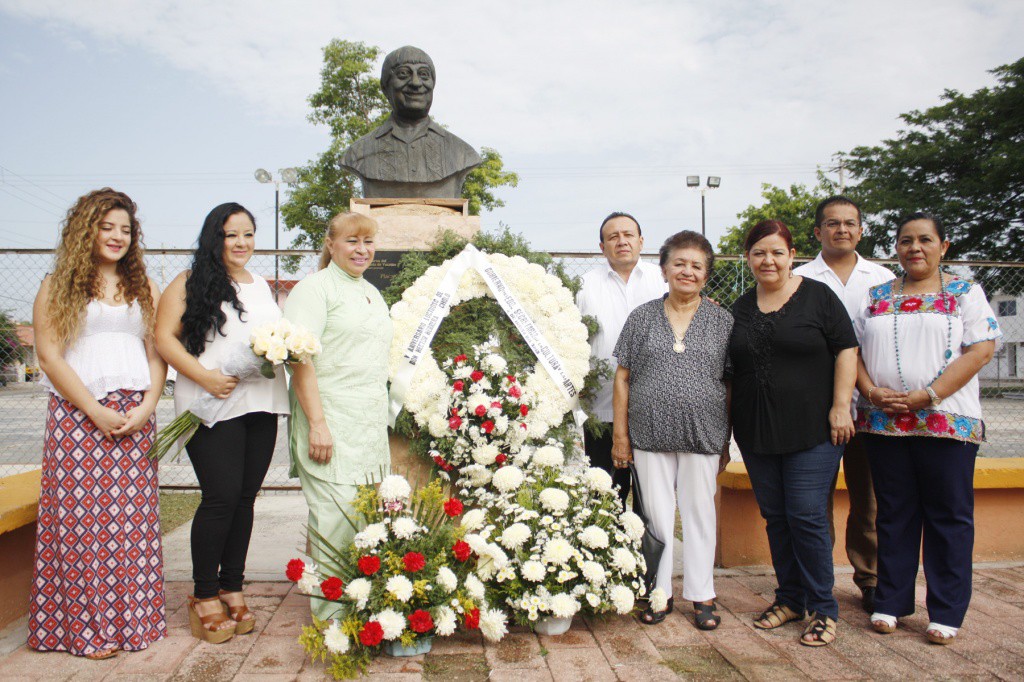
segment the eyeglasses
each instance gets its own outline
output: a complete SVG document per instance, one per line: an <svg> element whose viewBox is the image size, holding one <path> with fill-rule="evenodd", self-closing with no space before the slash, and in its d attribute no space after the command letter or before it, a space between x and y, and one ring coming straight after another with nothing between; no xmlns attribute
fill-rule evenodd
<svg viewBox="0 0 1024 682"><path fill-rule="evenodd" d="M822 223L822 227L831 230L835 230L842 226L846 227L849 230L855 230L860 226L859 222L852 220L843 221L835 220L829 220Z"/></svg>

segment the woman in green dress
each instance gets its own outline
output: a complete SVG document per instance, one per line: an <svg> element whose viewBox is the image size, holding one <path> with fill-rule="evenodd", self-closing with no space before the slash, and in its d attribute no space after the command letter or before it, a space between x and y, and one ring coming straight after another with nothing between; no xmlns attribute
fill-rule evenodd
<svg viewBox="0 0 1024 682"><path fill-rule="evenodd" d="M393 331L388 309L379 291L362 276L374 259L377 222L363 214L343 213L332 218L324 242L319 271L306 277L291 291L284 308L284 316L291 322L304 326L320 339L324 351L308 364L295 365L289 394L291 411L289 438L293 477L298 476L309 509L308 524L311 531L309 555L319 566L325 563L325 555L314 538L317 533L339 549L352 541L354 531L339 510L339 505L347 514L358 487L370 477L379 478L390 466L387 430L387 393L388 359ZM311 599L314 616L325 620L337 615L338 604Z"/></svg>

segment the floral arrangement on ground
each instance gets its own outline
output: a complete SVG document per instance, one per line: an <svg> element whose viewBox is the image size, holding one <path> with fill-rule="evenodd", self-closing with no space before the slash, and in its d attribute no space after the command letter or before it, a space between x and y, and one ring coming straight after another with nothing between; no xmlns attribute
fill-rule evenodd
<svg viewBox="0 0 1024 682"><path fill-rule="evenodd" d="M382 652L397 653L428 649L434 636L449 636L459 629L479 629L488 640L499 640L506 632L507 615L499 608L492 607L484 584L479 577L481 557L464 537L467 531L454 523L463 513L463 504L444 490L439 479L415 490L403 476L388 475L377 485L362 485L353 503L356 519L347 518L359 531L350 545L338 548L311 529L310 540L328 557L320 567L297 558L290 561L285 572L303 594L336 606L335 613L326 621L314 618L314 624L305 628L299 642L314 659L329 661L328 672L338 679L354 677L363 672L371 659ZM486 554L486 565L493 565L493 548L474 539L472 543Z"/></svg>

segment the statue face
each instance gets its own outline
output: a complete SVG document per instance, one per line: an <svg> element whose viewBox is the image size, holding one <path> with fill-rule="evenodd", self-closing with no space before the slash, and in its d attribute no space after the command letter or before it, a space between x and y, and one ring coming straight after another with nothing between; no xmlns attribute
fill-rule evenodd
<svg viewBox="0 0 1024 682"><path fill-rule="evenodd" d="M396 113L404 118L415 119L427 116L432 102L432 94L434 86L434 80L429 67L426 63L406 63L399 65L392 71L385 94Z"/></svg>

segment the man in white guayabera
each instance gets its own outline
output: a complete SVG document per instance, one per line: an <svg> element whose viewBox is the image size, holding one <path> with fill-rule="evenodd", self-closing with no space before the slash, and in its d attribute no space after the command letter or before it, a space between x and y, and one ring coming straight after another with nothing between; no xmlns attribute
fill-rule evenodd
<svg viewBox="0 0 1024 682"><path fill-rule="evenodd" d="M582 278L582 286L577 296L577 305L583 315L591 315L597 319L599 327L591 342L593 358L607 361L613 370L618 364L612 353L628 315L638 306L665 294L668 290L661 271L657 264L640 262L640 254L644 242L640 225L632 215L616 211L604 219L599 230L599 245L606 262L584 274ZM591 435L589 425L585 429L585 450L592 466L599 467L611 474L624 504L630 489L629 469L614 469L611 456L613 411L612 401L613 383L610 378L602 381L597 390L592 406L594 415L603 427L599 436Z"/></svg>
<svg viewBox="0 0 1024 682"><path fill-rule="evenodd" d="M864 301L869 288L893 279L893 272L861 257L855 249L863 234L860 210L856 203L843 196L831 196L817 206L813 233L821 244L821 251L814 260L794 269L793 274L811 278L828 285L843 303L852 319L857 309ZM846 446L843 456L844 475L849 496L849 515L847 521L845 544L847 554L854 571L854 582L861 589L863 607L869 613L874 612L874 596L877 583L877 538L875 526L876 504L868 461L861 434L857 433ZM832 520L832 495L828 507L830 524ZM855 390L852 405L856 408L857 394ZM834 540L835 532L833 523L829 530ZM833 480L833 495L836 484Z"/></svg>

